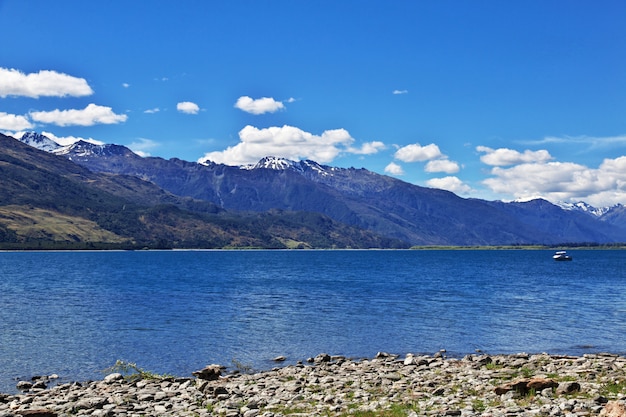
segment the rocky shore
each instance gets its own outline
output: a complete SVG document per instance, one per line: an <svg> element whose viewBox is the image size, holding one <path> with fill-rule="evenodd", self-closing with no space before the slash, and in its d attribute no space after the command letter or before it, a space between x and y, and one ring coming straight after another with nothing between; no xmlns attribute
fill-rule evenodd
<svg viewBox="0 0 626 417"><path fill-rule="evenodd" d="M100 381L61 384L48 389L39 384L22 383L21 388L28 391L18 395L0 394L0 417L19 416L55 417L70 416L113 416L128 417L151 416L215 416L238 417L319 416L465 416L499 417L520 416L626 416L626 357L610 354L591 354L578 357L541 354L492 355L480 354L469 355L461 359L446 358L444 351L433 355L408 355L404 357L380 353L373 359L357 360L321 354L305 362L258 373L225 373L223 368L214 364L194 373L194 377L180 378L112 373Z"/></svg>

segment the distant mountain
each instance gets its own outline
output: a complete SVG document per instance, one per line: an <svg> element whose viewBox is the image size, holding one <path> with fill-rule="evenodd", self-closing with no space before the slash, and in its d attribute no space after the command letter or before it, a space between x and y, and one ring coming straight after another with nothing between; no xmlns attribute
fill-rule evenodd
<svg viewBox="0 0 626 417"><path fill-rule="evenodd" d="M139 156L121 145L96 145L84 142L78 142L57 152L69 159L94 171L134 176L152 182L172 194L210 202L226 210L261 212L276 210L320 213L344 224L360 228L413 245L493 245L516 244L603 243L626 242L626 223L622 212L609 216L610 210L599 216L572 209L565 209L541 199L523 203L506 203L462 198L448 191L421 187L363 169L330 167L307 160L298 162L269 156L250 166L237 167L209 162L201 164L181 160Z"/></svg>
<svg viewBox="0 0 626 417"><path fill-rule="evenodd" d="M20 140L22 142L38 149L49 152L53 152L58 150L63 147L56 142L43 135L36 132L27 132L23 134Z"/></svg>
<svg viewBox="0 0 626 417"><path fill-rule="evenodd" d="M141 248L213 248L236 247L281 248L374 248L407 247L406 243L379 236L371 232L342 224L318 213L287 212L241 213L226 211L212 203L172 194L152 183L133 176L94 172L63 157L42 151L0 133L0 249ZM86 159L95 154L96 159L137 155L120 146L90 147L88 153L78 145L72 148ZM28 138L32 143L45 144L45 140Z"/></svg>
<svg viewBox="0 0 626 417"><path fill-rule="evenodd" d="M611 207L596 208L584 202L581 201L576 203L568 203L560 202L556 204L560 207L566 210L577 211L589 214L597 217L601 217L608 212L617 207L622 205L621 204Z"/></svg>

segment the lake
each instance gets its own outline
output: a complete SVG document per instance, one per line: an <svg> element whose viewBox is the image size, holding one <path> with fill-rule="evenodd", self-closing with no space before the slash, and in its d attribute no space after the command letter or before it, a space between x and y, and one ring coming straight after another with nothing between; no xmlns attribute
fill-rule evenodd
<svg viewBox="0 0 626 417"><path fill-rule="evenodd" d="M372 357L378 352L431 354L446 348L448 356L459 356L479 350L489 353L543 352L574 355L602 351L626 353L626 252L618 250L574 250L572 262L553 262L550 250L374 250L312 251L244 250L238 251L0 252L0 392L14 392L16 380L55 373L64 381L98 379L118 359L136 363L146 370L183 376L214 362L232 368L238 363L261 371L276 366L272 359L283 354L288 365L323 352L352 357Z"/></svg>

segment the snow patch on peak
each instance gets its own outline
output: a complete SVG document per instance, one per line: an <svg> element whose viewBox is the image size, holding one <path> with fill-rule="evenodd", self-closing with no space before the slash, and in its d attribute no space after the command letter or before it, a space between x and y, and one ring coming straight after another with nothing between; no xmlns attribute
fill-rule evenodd
<svg viewBox="0 0 626 417"><path fill-rule="evenodd" d="M578 201L580 202L572 203L562 202L554 203L563 209L566 210L583 212L597 217L600 217L608 212L611 208L609 207L597 208L586 203L582 201Z"/></svg>
<svg viewBox="0 0 626 417"><path fill-rule="evenodd" d="M263 158L253 167L254 169L259 168L263 168L277 170L284 170L296 167L297 163L291 160L285 158L270 156L268 156Z"/></svg>
<svg viewBox="0 0 626 417"><path fill-rule="evenodd" d="M302 165L307 168L313 171L322 176L332 176L333 174L329 171L328 167L325 167L314 161L310 160L306 160L301 162ZM330 168L331 172L335 168Z"/></svg>
<svg viewBox="0 0 626 417"><path fill-rule="evenodd" d="M127 148L121 145L105 144L101 145L95 144L81 140L80 140L66 147L62 147L53 153L60 155L69 155L80 158L87 158L95 156L100 156L104 157L111 156L138 156Z"/></svg>
<svg viewBox="0 0 626 417"><path fill-rule="evenodd" d="M28 145L46 152L53 152L63 147L56 142L43 135L33 131L24 133L20 139L18 140Z"/></svg>

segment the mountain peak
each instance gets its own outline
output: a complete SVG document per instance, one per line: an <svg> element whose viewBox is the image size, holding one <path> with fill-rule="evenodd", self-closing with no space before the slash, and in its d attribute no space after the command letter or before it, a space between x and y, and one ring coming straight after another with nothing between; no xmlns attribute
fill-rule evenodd
<svg viewBox="0 0 626 417"><path fill-rule="evenodd" d="M261 168L277 170L296 169L297 165L296 162L285 158L272 156L266 156L254 165L245 167L251 167L248 169L257 169Z"/></svg>
<svg viewBox="0 0 626 417"><path fill-rule="evenodd" d="M126 147L121 145L107 144L100 145L85 141L79 140L71 145L58 150L56 153L62 155L68 155L79 156L83 158L93 156L105 157L110 156L123 156L136 155L131 150Z"/></svg>
<svg viewBox="0 0 626 417"><path fill-rule="evenodd" d="M604 214L610 210L610 207L597 208L589 204L581 201L575 203L559 202L555 204L565 210L576 211L582 212L596 217L600 217Z"/></svg>
<svg viewBox="0 0 626 417"><path fill-rule="evenodd" d="M56 142L43 135L33 131L24 133L20 139L18 140L28 145L47 152L53 152L63 147Z"/></svg>

